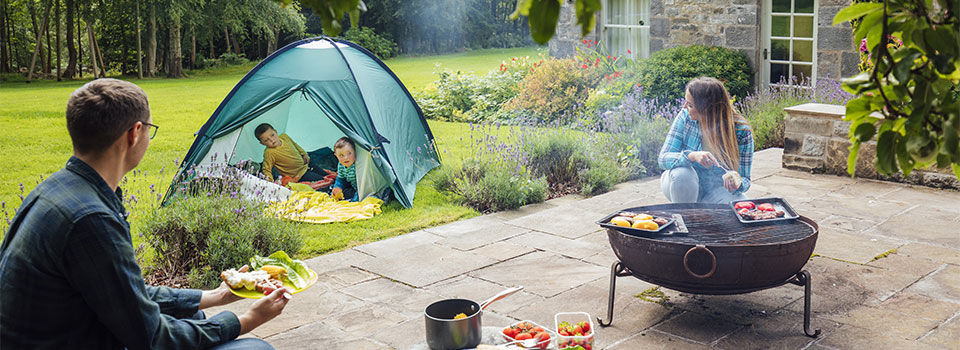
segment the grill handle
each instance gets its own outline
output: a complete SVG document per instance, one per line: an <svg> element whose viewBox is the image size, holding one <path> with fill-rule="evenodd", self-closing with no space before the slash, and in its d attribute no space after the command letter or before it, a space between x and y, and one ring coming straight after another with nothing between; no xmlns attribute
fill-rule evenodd
<svg viewBox="0 0 960 350"><path fill-rule="evenodd" d="M711 277L716 271L717 266L717 262L715 254L703 245L699 244L689 249L684 255L683 260L683 266L686 272L692 276L699 279L703 279ZM692 271L689 266L689 258L690 254L698 250L703 250L710 256L711 260L711 266L710 271L705 274L698 274Z"/></svg>

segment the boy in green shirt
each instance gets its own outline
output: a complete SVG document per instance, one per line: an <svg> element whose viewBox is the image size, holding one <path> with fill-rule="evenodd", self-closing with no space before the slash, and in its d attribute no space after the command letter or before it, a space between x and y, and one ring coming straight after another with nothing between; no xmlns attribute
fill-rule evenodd
<svg viewBox="0 0 960 350"><path fill-rule="evenodd" d="M286 134L279 134L269 123L262 123L254 130L255 136L265 148L263 156L263 165L262 170L265 177L268 181L273 181L272 170L275 166L282 177L289 177L292 183L304 181L311 182L323 180L323 176L312 170L309 164L310 159L308 154Z"/></svg>

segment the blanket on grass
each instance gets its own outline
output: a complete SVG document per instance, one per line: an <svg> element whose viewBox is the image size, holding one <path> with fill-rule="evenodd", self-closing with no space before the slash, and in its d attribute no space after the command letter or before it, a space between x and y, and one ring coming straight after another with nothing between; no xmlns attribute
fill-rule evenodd
<svg viewBox="0 0 960 350"><path fill-rule="evenodd" d="M343 200L336 200L326 193L318 192L299 191L293 193L288 199L270 204L266 210L268 214L295 221L311 223L349 222L371 218L381 213L382 200L370 196L359 202L351 202Z"/></svg>

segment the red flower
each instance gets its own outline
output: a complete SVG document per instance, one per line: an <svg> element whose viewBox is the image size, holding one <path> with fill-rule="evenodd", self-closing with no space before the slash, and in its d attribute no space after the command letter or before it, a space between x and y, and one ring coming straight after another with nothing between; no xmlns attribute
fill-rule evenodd
<svg viewBox="0 0 960 350"><path fill-rule="evenodd" d="M586 69L584 68L588 68L588 65L587 64L583 64L582 67L582 68Z"/></svg>
<svg viewBox="0 0 960 350"><path fill-rule="evenodd" d="M607 55L607 59L610 60L611 58L611 56L609 55Z"/></svg>
<svg viewBox="0 0 960 350"><path fill-rule="evenodd" d="M589 41L585 39L583 41L584 44L587 44Z"/></svg>
<svg viewBox="0 0 960 350"><path fill-rule="evenodd" d="M533 68L529 69L532 71L530 72L534 72L534 69Z"/></svg>
<svg viewBox="0 0 960 350"><path fill-rule="evenodd" d="M630 49L628 49L627 52L629 54L631 54L632 53Z"/></svg>
<svg viewBox="0 0 960 350"><path fill-rule="evenodd" d="M596 61L598 63L602 60L599 58L597 58Z"/></svg>

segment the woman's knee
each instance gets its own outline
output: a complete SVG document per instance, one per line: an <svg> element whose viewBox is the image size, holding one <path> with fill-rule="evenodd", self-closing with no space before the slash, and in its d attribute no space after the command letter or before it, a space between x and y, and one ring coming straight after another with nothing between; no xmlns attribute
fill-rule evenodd
<svg viewBox="0 0 960 350"><path fill-rule="evenodd" d="M698 183L699 181L696 171L691 167L679 167L667 171L670 182L677 183Z"/></svg>

